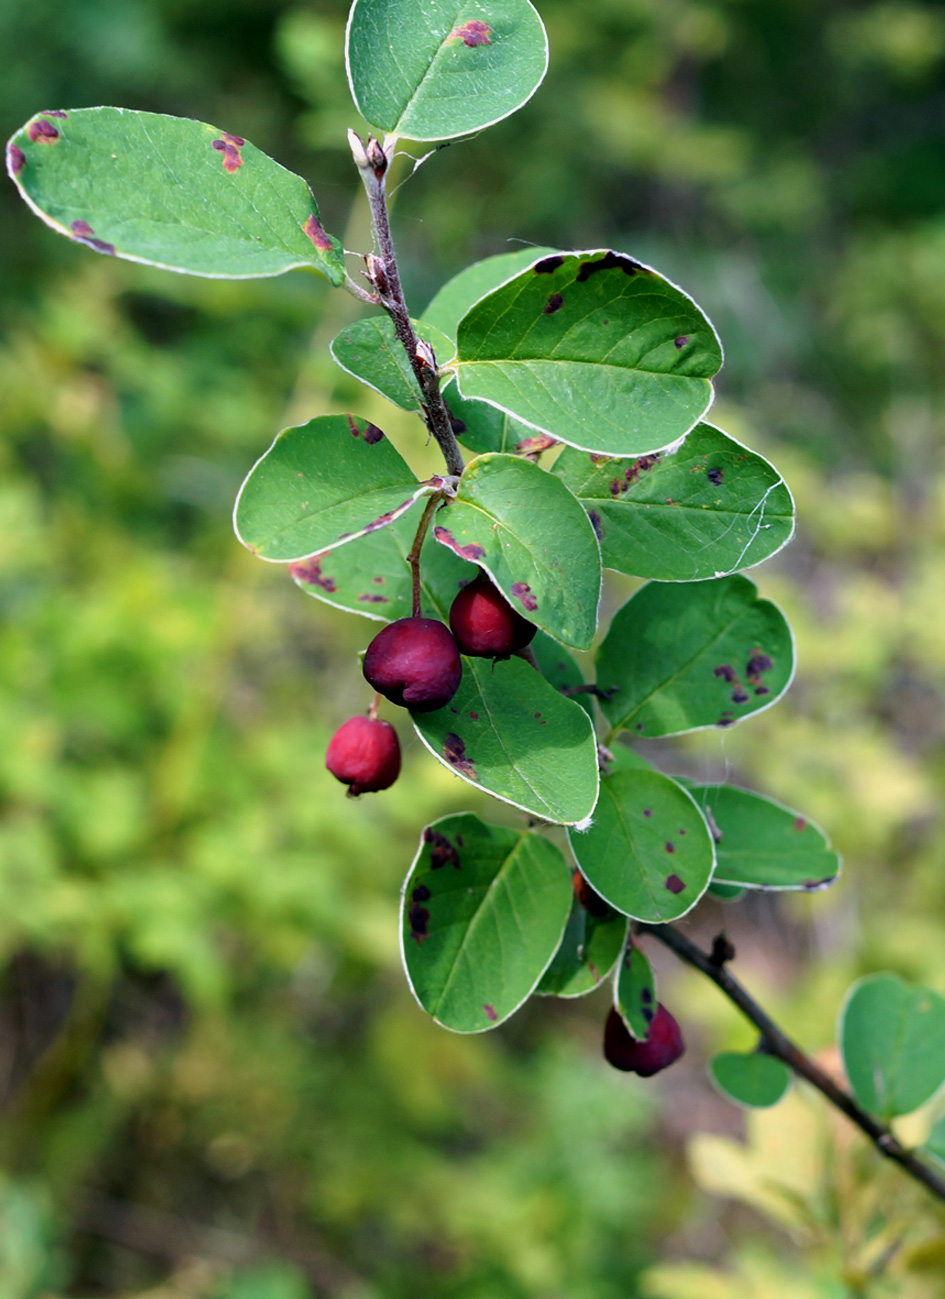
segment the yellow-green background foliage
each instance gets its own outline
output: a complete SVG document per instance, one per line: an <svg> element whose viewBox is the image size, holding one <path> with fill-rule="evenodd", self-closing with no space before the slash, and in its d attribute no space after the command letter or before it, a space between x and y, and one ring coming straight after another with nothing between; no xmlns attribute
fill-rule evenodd
<svg viewBox="0 0 945 1299"><path fill-rule="evenodd" d="M350 803L322 767L327 736L367 699L355 657L373 625L324 608L235 543L228 513L242 475L287 421L349 407L382 423L419 467L434 463L406 419L331 367L325 344L358 307L306 276L243 285L187 280L89 254L36 223L8 184L0 196L0 1059L0 1298L149 1294L166 1299L428 1299L757 1299L940 1294L945 1239L935 1206L804 1093L747 1122L709 1088L703 1065L711 1050L753 1041L713 989L660 963L664 991L691 1043L686 1058L657 1087L610 1072L598 1056L606 993L581 1003L533 1002L497 1034L463 1039L434 1028L414 1005L398 967L397 894L424 821L470 803L470 791L409 743L402 780L390 793ZM543 0L553 56L547 83L521 114L430 159L398 196L395 227L414 308L469 260L527 242L627 249L684 285L712 316L728 348L715 419L783 470L797 497L800 527L794 544L755 576L783 604L798 634L799 675L785 703L742 727L648 748L664 768L742 782L803 809L830 831L847 871L830 895L743 903L724 912L745 979L792 1032L828 1059L842 992L856 975L888 967L945 992L945 739L945 363L945 12L933 3L778 0ZM344 6L336 0L85 0L0 2L0 124L8 135L37 109L111 103L202 118L242 135L313 181L328 227L362 250L368 238L343 133L355 121L342 74ZM723 923L719 904L706 904L691 931L706 939Z"/></svg>

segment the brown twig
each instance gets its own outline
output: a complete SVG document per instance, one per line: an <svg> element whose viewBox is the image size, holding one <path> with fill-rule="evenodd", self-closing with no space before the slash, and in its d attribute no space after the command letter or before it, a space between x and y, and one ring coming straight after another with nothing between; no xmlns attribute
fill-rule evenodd
<svg viewBox="0 0 945 1299"><path fill-rule="evenodd" d="M365 145L354 132L349 132L349 143L368 198L378 252L366 258L367 274L378 303L390 316L398 339L404 348L420 389L424 422L443 453L449 474L459 476L463 472L464 462L452 428L450 416L440 390L435 358L431 347L415 333L404 298L390 228L387 205L385 179L390 159L380 142L370 137Z"/></svg>
<svg viewBox="0 0 945 1299"><path fill-rule="evenodd" d="M780 1059L796 1074L805 1079L860 1129L883 1155L897 1164L939 1198L945 1200L945 1179L915 1153L905 1148L891 1131L862 1108L849 1093L839 1086L779 1028L739 982L730 974L725 961L720 961L715 951L711 954L704 952L678 930L669 926L635 923L635 932L650 934L670 949L685 963L698 970L714 982L761 1034L763 1050Z"/></svg>
<svg viewBox="0 0 945 1299"><path fill-rule="evenodd" d="M418 527L411 549L406 558L411 569L412 583L412 616L419 619L422 615L420 576L420 557L424 541L433 515L444 499L444 492L435 492L429 499Z"/></svg>

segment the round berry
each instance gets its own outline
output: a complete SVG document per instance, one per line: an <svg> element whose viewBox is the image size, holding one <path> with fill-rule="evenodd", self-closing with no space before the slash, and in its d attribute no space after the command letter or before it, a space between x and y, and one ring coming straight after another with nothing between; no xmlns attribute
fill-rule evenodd
<svg viewBox="0 0 945 1299"><path fill-rule="evenodd" d="M604 1041L604 1057L615 1068L647 1077L656 1074L676 1061L683 1053L685 1048L679 1024L662 1004L658 1004L656 1013L650 1026L650 1034L645 1042L636 1041L628 1031L618 1011L612 1007L605 1024Z"/></svg>
<svg viewBox="0 0 945 1299"><path fill-rule="evenodd" d="M360 715L348 720L336 731L329 744L326 755L326 767L339 781L349 786L350 795L383 790L392 785L400 772L401 754L397 733L391 723Z"/></svg>
<svg viewBox="0 0 945 1299"><path fill-rule="evenodd" d="M446 705L457 691L462 678L462 667L457 645L448 627L435 619L412 617L396 621L383 628L368 646L363 663L363 674L374 689L393 702L418 712L433 711Z"/></svg>
<svg viewBox="0 0 945 1299"><path fill-rule="evenodd" d="M490 658L507 658L515 652L526 647L534 637L537 628L517 612L485 573L481 573L461 589L453 601L449 615L450 627L461 652L469 655Z"/></svg>

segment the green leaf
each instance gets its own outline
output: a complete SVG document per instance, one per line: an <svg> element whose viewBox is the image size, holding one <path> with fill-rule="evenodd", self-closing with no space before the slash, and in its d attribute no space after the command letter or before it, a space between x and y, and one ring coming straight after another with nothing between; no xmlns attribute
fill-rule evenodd
<svg viewBox="0 0 945 1299"><path fill-rule="evenodd" d="M727 1052L716 1055L710 1062L709 1068L711 1078L721 1092L736 1103L749 1108L766 1108L777 1104L784 1096L790 1084L791 1078L790 1069L778 1058L759 1052L749 1054Z"/></svg>
<svg viewBox="0 0 945 1299"><path fill-rule="evenodd" d="M925 1103L945 1081L945 999L929 989L909 984L891 973L867 976L852 987L841 1012L839 1037L846 1073L857 1100L866 1109L888 1120L915 1110Z"/></svg>
<svg viewBox="0 0 945 1299"><path fill-rule="evenodd" d="M588 830L569 830L568 838L577 863L590 884L610 905L633 918L650 923L673 921L688 912L705 892L714 870L714 847L706 824L690 794L668 777L652 770L630 769L603 778L593 821Z"/></svg>
<svg viewBox="0 0 945 1299"><path fill-rule="evenodd" d="M278 275L295 268L315 269L337 287L346 278L341 241L326 234L320 223L318 209L307 183L239 137L199 121L110 107L38 113L7 144L8 169L28 205L53 229L95 250L166 269L214 278L246 278Z"/></svg>
<svg viewBox="0 0 945 1299"><path fill-rule="evenodd" d="M298 586L308 594L332 606L376 620L391 622L412 615L412 579L407 559L420 519L417 509L411 509L389 525L329 551L316 554L290 564L289 571ZM421 556L421 609L423 616L448 621L449 608L460 587L476 575L476 568L433 540L432 533L428 533Z"/></svg>
<svg viewBox="0 0 945 1299"><path fill-rule="evenodd" d="M462 396L485 400L539 430L578 448L618 456L636 456L663 448L688 432L708 409L712 399L711 378L721 365L721 348L711 324L687 295L649 268L624 255L600 250L548 256L496 289L470 309L458 326L456 371Z"/></svg>
<svg viewBox="0 0 945 1299"><path fill-rule="evenodd" d="M378 392L400 408L410 411L419 411L422 404L421 392L405 350L396 337L393 323L388 316L362 319L345 328L330 344L331 355L340 367ZM418 335L432 346L438 364L452 357L454 350L451 340L432 327L413 322Z"/></svg>
<svg viewBox="0 0 945 1299"><path fill-rule="evenodd" d="M446 282L435 295L421 316L422 322L433 326L455 342L457 328L460 320L481 299L541 257L553 253L554 249L537 246L528 247L493 256L472 264Z"/></svg>
<svg viewBox="0 0 945 1299"><path fill-rule="evenodd" d="M608 975L618 958L624 944L627 926L626 917L615 912L603 919L592 915L574 898L565 931L557 951L536 989L538 995L552 995L564 998L580 997L594 990Z"/></svg>
<svg viewBox="0 0 945 1299"><path fill-rule="evenodd" d="M444 400L451 418L453 432L463 448L477 455L490 452L524 453L533 450L543 450L553 443L530 427L521 423L506 413L484 402L464 399L459 394L455 379L451 379L443 389Z"/></svg>
<svg viewBox="0 0 945 1299"><path fill-rule="evenodd" d="M617 968L614 990L614 1003L632 1037L639 1041L645 1041L649 1036L651 1024L656 1012L657 1004L655 976L647 956L630 938Z"/></svg>
<svg viewBox="0 0 945 1299"><path fill-rule="evenodd" d="M771 464L710 424L700 423L675 449L626 461L594 456L566 447L553 467L588 512L600 542L604 566L630 575L668 581L690 581L717 577L758 564L785 546L794 530L794 503L785 482Z"/></svg>
<svg viewBox="0 0 945 1299"><path fill-rule="evenodd" d="M664 736L712 726L727 727L775 703L788 688L794 672L794 649L792 633L781 611L770 601L759 599L755 584L739 574L720 579L686 584L651 582L643 586L617 612L597 654L597 683L602 689L619 688L613 698L601 700L601 708L611 724L645 737Z"/></svg>
<svg viewBox="0 0 945 1299"><path fill-rule="evenodd" d="M724 902L737 902L745 895L746 890L739 887L725 884L721 884L713 880L710 884L707 892L718 900Z"/></svg>
<svg viewBox="0 0 945 1299"><path fill-rule="evenodd" d="M540 17L528 0L423 0L354 0L349 17L346 47L348 78L355 105L368 123L386 133L419 141L450 139L475 132L510 115L527 102L544 78L548 61L547 39Z"/></svg>
<svg viewBox="0 0 945 1299"><path fill-rule="evenodd" d="M328 550L383 527L407 511L417 498L431 492L436 485L418 483L405 461L375 425L349 415L318 416L305 425L284 429L253 468L240 489L234 512L234 525L240 541L261 558L275 562L294 561Z"/></svg>
<svg viewBox="0 0 945 1299"><path fill-rule="evenodd" d="M447 817L426 828L402 894L401 925L403 960L410 986L420 1005L441 1025L458 1032L477 1032L492 1028L511 1016L535 988L558 947L570 909L572 893L567 865L558 848L537 835L486 824L469 813Z"/></svg>
<svg viewBox="0 0 945 1299"><path fill-rule="evenodd" d="M560 480L530 461L504 454L486 454L470 462L462 475L457 496L439 512L435 534L438 541L486 569L519 612L560 641L577 648L588 648L594 636L601 588L601 572L597 542L586 513Z"/></svg>
<svg viewBox="0 0 945 1299"><path fill-rule="evenodd" d="M444 765L473 785L546 821L569 824L583 822L592 812L597 798L598 776L596 741L588 715L576 704L562 696L528 664L518 657L501 662L463 657L463 680L450 705L434 712L410 714L421 740Z"/></svg>
<svg viewBox="0 0 945 1299"><path fill-rule="evenodd" d="M730 785L695 785L684 782L705 814L716 839L717 864L713 884L753 889L815 891L827 887L839 877L841 866L839 854L832 850L822 830L796 811L768 798Z"/></svg>
<svg viewBox="0 0 945 1299"><path fill-rule="evenodd" d="M586 711L593 722L594 716L592 697L589 693L580 689L585 683L581 669L571 654L544 632L538 631L531 644L530 648L542 674L553 687L567 697L571 697L569 692L573 692L573 699Z"/></svg>

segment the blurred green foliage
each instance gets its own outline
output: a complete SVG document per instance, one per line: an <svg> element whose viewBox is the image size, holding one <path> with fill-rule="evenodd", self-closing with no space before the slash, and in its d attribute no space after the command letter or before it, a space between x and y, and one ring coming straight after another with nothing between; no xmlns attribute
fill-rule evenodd
<svg viewBox="0 0 945 1299"><path fill-rule="evenodd" d="M607 1071L598 1054L605 1003L534 1003L494 1036L457 1038L430 1025L405 990L395 939L398 892L424 821L471 804L469 793L412 743L396 790L351 804L321 766L328 734L365 701L355 658L371 627L305 599L277 566L259 565L234 542L227 517L240 478L285 422L347 406L381 423L418 467L435 464L407 419L330 367L325 344L357 308L304 276L244 285L191 281L96 257L42 228L7 185L0 196L0 1067L0 1297L152 1293L166 1299L399 1299L624 1299L628 1296L934 1295L944 1249L940 1212L838 1124L796 1098L751 1121L749 1148L726 1147L729 1169L757 1158L763 1181L784 1167L784 1139L813 1154L781 1207L708 1170L693 1133L740 1134L741 1119L713 1094L702 1073L707 1051L752 1046L746 1027L699 979L659 969L691 1049L657 1090ZM776 462L798 498L799 536L758 578L796 627L801 672L786 702L743 727L649 747L665 768L737 781L794 804L824 824L847 859L846 875L829 895L736 904L723 910L748 983L811 1048L828 1047L844 987L859 974L887 967L944 992L945 472L942 453L945 325L945 14L934 3L695 0L539 0L553 47L549 79L522 113L427 160L397 197L396 227L409 294L418 307L466 261L525 242L622 248L657 265L705 305L728 349L716 421ZM0 100L7 135L39 108L114 103L202 118L243 135L312 180L328 227L367 249L343 130L356 122L343 79L344 4L271 0L89 0L74 7L0 0L0 38L8 52ZM707 903L693 931L711 937L723 911Z"/></svg>

